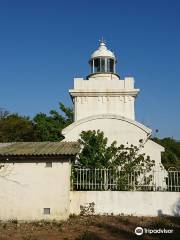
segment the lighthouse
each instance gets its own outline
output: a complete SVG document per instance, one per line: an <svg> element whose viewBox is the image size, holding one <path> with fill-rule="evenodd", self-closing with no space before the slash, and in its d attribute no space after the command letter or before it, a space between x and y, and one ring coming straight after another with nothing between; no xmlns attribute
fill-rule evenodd
<svg viewBox="0 0 180 240"><path fill-rule="evenodd" d="M100 114L116 114L129 119L135 120L135 112L134 107L135 99L138 94L139 90L134 88L134 79L129 77L125 78L124 80L120 79L119 73L116 73L116 68L117 60L113 52L107 49L105 42L100 42L98 49L91 54L89 62L90 66L90 73L86 79L78 78L74 79L74 88L69 91L74 104L74 120L76 121L82 119L86 117L95 115Z"/></svg>
<svg viewBox="0 0 180 240"><path fill-rule="evenodd" d="M116 65L118 61L114 53L108 49L104 41L101 41L97 49L91 55L88 62L90 67L90 71L85 78L74 78L74 87L69 91L74 107L74 122L63 130L62 132L65 138L64 141L77 141L81 132L91 130L98 130L103 131L108 140L109 143L116 141L118 145L123 144L127 146L132 144L138 147L140 152L150 156L151 159L155 161L155 166L156 170L160 170L164 167L161 163L161 153L165 149L160 145L151 140L152 130L135 120L135 100L140 90L134 87L135 82L133 77L125 77L123 80L116 71Z"/></svg>

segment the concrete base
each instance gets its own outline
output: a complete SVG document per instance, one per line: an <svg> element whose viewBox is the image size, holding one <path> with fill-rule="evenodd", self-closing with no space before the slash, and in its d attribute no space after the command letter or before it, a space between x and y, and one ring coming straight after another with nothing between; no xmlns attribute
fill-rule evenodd
<svg viewBox="0 0 180 240"><path fill-rule="evenodd" d="M70 191L70 214L80 214L80 206L88 208L88 205L93 202L95 204L94 206L95 214L112 214L117 215L122 214L126 215L143 216L158 216L163 215L180 216L180 192L138 192L116 191Z"/></svg>

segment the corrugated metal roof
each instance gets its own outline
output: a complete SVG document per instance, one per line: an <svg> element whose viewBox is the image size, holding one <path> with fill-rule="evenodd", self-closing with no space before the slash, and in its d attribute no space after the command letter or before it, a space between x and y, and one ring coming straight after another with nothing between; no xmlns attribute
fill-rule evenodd
<svg viewBox="0 0 180 240"><path fill-rule="evenodd" d="M76 155L79 151L79 146L77 142L18 142L5 146L1 147L0 150L0 156L33 156L52 155Z"/></svg>
<svg viewBox="0 0 180 240"><path fill-rule="evenodd" d="M9 142L5 143L0 143L0 148L3 147L13 144L13 142Z"/></svg>

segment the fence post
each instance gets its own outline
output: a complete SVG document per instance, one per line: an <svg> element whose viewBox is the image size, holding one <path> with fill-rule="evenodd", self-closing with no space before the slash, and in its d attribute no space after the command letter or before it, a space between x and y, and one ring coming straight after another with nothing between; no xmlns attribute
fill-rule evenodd
<svg viewBox="0 0 180 240"><path fill-rule="evenodd" d="M108 176L107 178L108 174L108 169L104 169L104 190L108 190Z"/></svg>

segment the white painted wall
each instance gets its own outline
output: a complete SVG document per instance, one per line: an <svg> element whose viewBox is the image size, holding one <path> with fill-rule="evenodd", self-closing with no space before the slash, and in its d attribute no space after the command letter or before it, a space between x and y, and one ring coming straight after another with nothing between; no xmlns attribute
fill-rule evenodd
<svg viewBox="0 0 180 240"><path fill-rule="evenodd" d="M70 193L70 214L80 214L80 206L88 206L88 204L94 202L95 204L95 214L109 214L113 213L114 215L125 214L123 215L146 216L157 216L161 214L174 215L180 215L180 193L176 192L137 192L115 191L72 191Z"/></svg>
<svg viewBox="0 0 180 240"><path fill-rule="evenodd" d="M5 169L0 169L0 219L3 220L14 219L23 220L58 219L60 220L68 218L69 214L69 195L70 167L69 162L52 162L52 168L46 168L45 163L35 162L31 163L25 162L27 163L9 163L5 167ZM43 208L51 208L51 215L43 215Z"/></svg>
<svg viewBox="0 0 180 240"><path fill-rule="evenodd" d="M110 143L115 140L116 140L118 144L127 144L127 142L130 144L138 145L140 139L146 140L148 135L151 133L151 130L143 125L130 119L124 118L123 117L119 115L107 114L99 114L97 115L91 116L80 120L75 122L67 127L68 128L63 129L62 133L65 137L64 141L75 141L80 138L79 137L79 136L82 131L93 130L97 130L99 129L104 132L105 135Z"/></svg>
<svg viewBox="0 0 180 240"><path fill-rule="evenodd" d="M75 121L85 118L89 116L100 114L117 114L134 120L135 118L134 106L135 98L140 90L134 88L134 78L125 78L125 80L120 80L116 75L112 74L94 74L87 80L80 78L74 78L74 89L69 90L71 96L73 100L74 106Z"/></svg>
<svg viewBox="0 0 180 240"><path fill-rule="evenodd" d="M146 153L146 155L149 155L151 159L155 161L156 166L155 167L156 170L161 170L162 165L161 162L161 154L164 150L164 148L158 144L148 139L148 137L151 133L151 129L150 129L139 123L130 119L124 118L118 115L108 114L101 115L99 114L79 120L70 125L62 131L62 132L65 137L64 141L76 141L79 139L81 131L96 130L100 129L108 139L109 143L115 140L119 146L121 144L128 145L132 145L139 146L139 140L142 139L144 143L144 148L141 148L140 152Z"/></svg>

